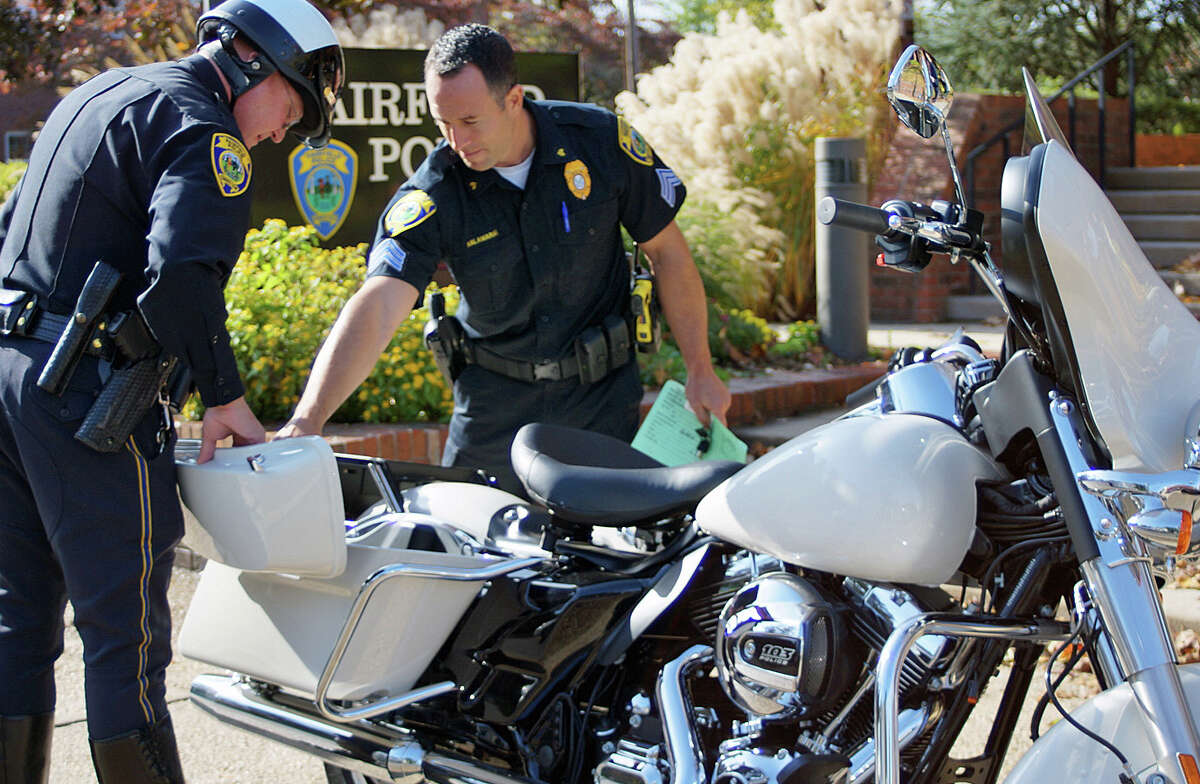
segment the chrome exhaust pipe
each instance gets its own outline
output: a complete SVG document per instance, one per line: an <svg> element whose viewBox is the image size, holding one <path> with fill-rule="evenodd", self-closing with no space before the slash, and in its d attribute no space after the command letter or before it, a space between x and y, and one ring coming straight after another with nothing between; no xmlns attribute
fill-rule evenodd
<svg viewBox="0 0 1200 784"><path fill-rule="evenodd" d="M414 738L405 734L386 735L361 722L347 723L330 721L318 715L314 704L301 698L287 695L265 696L237 676L201 675L193 681L190 692L192 703L223 722L313 756L338 767L372 778L407 784L421 784L428 781L438 784L533 784L529 780L473 761L425 752Z"/></svg>
<svg viewBox="0 0 1200 784"><path fill-rule="evenodd" d="M303 709L300 699L294 707L266 697L236 676L201 675L193 681L190 691L191 702L223 722L306 753L344 769L377 779L404 781L403 775L412 772L412 764L416 763L416 774L420 775L420 760L413 760L401 748L409 745L401 739L388 738L358 724L333 723L318 716ZM388 759L395 756L398 775L394 776Z"/></svg>
<svg viewBox="0 0 1200 784"><path fill-rule="evenodd" d="M691 784L704 784L707 780L702 750L695 727L693 707L687 697L686 676L692 668L711 660L714 652L712 647L705 645L695 645L664 666L658 678L656 688L657 701L660 709L669 763L672 771L671 780Z"/></svg>

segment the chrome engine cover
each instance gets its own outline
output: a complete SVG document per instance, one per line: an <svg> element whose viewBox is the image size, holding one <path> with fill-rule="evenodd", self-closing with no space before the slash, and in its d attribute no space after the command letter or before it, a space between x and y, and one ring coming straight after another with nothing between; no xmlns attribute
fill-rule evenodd
<svg viewBox="0 0 1200 784"><path fill-rule="evenodd" d="M767 574L743 586L726 605L719 619L715 647L720 683L733 703L755 715L774 718L799 717L823 710L837 697L851 673L841 652L848 639L839 610L810 582L790 574L780 572Z"/></svg>

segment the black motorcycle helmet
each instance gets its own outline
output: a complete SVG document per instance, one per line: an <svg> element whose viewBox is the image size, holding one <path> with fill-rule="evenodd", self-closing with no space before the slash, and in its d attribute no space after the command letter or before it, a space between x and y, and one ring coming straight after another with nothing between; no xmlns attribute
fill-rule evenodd
<svg viewBox="0 0 1200 784"><path fill-rule="evenodd" d="M196 32L202 50L211 57L230 82L233 101L277 70L293 84L303 99L304 109L302 119L290 130L312 147L323 147L331 136L330 117L344 82L344 63L342 51L331 26L321 13L306 0L225 0L200 17ZM248 63L239 58L231 41L239 34L263 54Z"/></svg>

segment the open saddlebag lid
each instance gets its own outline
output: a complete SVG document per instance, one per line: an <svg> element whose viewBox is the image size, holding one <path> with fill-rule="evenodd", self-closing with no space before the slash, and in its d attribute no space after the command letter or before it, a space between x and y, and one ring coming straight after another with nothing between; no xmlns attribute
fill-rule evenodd
<svg viewBox="0 0 1200 784"><path fill-rule="evenodd" d="M345 516L336 460L330 446L318 435L217 450L212 462L198 464L199 441L180 441L175 450L181 499L188 512L185 544L208 559L242 570L283 572L296 575L329 578L341 575L346 565Z"/></svg>

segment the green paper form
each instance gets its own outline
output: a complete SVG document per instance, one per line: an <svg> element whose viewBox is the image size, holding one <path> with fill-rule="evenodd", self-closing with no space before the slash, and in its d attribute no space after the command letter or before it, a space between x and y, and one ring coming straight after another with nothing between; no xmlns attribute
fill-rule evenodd
<svg viewBox="0 0 1200 784"><path fill-rule="evenodd" d="M683 385L670 379L663 386L632 442L634 448L668 466L690 463L701 459L746 462L748 447L715 417L711 417L711 427L705 430L687 404ZM709 449L702 454L698 453L704 433L708 433Z"/></svg>

